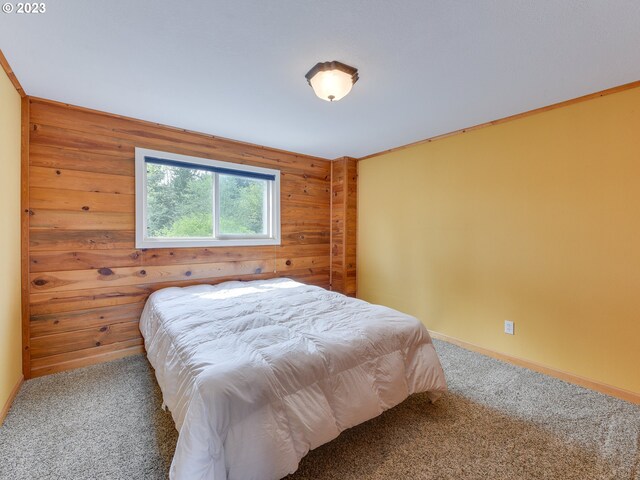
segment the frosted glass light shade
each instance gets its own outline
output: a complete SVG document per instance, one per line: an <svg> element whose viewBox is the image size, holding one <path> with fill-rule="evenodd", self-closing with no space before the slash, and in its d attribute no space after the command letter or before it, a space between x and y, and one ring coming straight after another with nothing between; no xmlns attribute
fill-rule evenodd
<svg viewBox="0 0 640 480"><path fill-rule="evenodd" d="M358 79L357 69L335 61L316 64L306 75L308 81L317 96L322 99L330 102L340 100L350 92L354 84Z"/></svg>
<svg viewBox="0 0 640 480"><path fill-rule="evenodd" d="M335 101L339 100L348 94L352 90L353 83L350 75L344 72L337 70L320 71L309 81L316 95L320 98L327 101Z"/></svg>

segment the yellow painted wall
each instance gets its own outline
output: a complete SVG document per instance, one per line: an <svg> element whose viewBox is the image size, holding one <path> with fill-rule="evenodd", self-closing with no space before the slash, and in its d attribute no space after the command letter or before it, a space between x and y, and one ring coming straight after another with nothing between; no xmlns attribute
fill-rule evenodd
<svg viewBox="0 0 640 480"><path fill-rule="evenodd" d="M418 316L429 329L506 354L516 356L640 394L640 87L371 158L359 162L358 209L358 297ZM504 319L515 321L515 337L503 333Z"/></svg>
<svg viewBox="0 0 640 480"><path fill-rule="evenodd" d="M22 375L21 354L21 314L20 215L21 121L21 98L5 73L0 67L0 164L2 168L0 172L0 410L4 406L12 390Z"/></svg>

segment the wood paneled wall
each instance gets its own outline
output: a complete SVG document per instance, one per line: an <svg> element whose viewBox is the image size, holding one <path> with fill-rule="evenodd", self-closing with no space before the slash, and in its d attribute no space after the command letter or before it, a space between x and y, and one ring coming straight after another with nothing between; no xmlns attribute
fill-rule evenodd
<svg viewBox="0 0 640 480"><path fill-rule="evenodd" d="M325 287L330 287L330 219L331 161L232 141L38 99L30 98L27 147L29 166L23 177L23 187L27 189L28 206L24 208L24 225L28 239L28 301L25 306L26 323L25 342L25 375L32 377L87 365L142 351L142 341L138 328L139 316L148 295L159 288L237 279L245 280L284 276ZM186 248L180 249L136 249L134 243L134 147L140 147L281 169L282 246L274 247ZM351 210L341 210L340 215L355 215ZM336 271L335 278L342 279L345 275Z"/></svg>
<svg viewBox="0 0 640 480"><path fill-rule="evenodd" d="M331 204L331 279L332 289L354 297L357 293L356 270L357 199L357 160L349 157L343 157L332 162Z"/></svg>

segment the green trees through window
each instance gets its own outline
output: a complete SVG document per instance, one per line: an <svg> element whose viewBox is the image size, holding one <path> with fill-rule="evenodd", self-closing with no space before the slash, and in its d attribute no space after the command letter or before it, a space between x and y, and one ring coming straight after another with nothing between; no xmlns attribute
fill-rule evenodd
<svg viewBox="0 0 640 480"><path fill-rule="evenodd" d="M267 186L266 180L260 180L220 174L219 179L220 222L219 229L220 234L227 235L249 234L260 235L267 233L265 213Z"/></svg>
<svg viewBox="0 0 640 480"><path fill-rule="evenodd" d="M267 181L224 174L218 174L208 171L191 168L152 164L148 163L146 167L147 171L147 236L153 238L191 238L214 237L214 192L215 176L218 175L218 191L215 196L219 202L219 235L267 235L266 209Z"/></svg>

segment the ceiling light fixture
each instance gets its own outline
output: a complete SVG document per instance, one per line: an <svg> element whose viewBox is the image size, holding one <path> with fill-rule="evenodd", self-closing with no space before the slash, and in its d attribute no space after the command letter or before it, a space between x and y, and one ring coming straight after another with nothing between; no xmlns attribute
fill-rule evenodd
<svg viewBox="0 0 640 480"><path fill-rule="evenodd" d="M357 69L337 61L317 63L305 76L309 84L319 98L331 102L339 100L348 94L359 77Z"/></svg>

